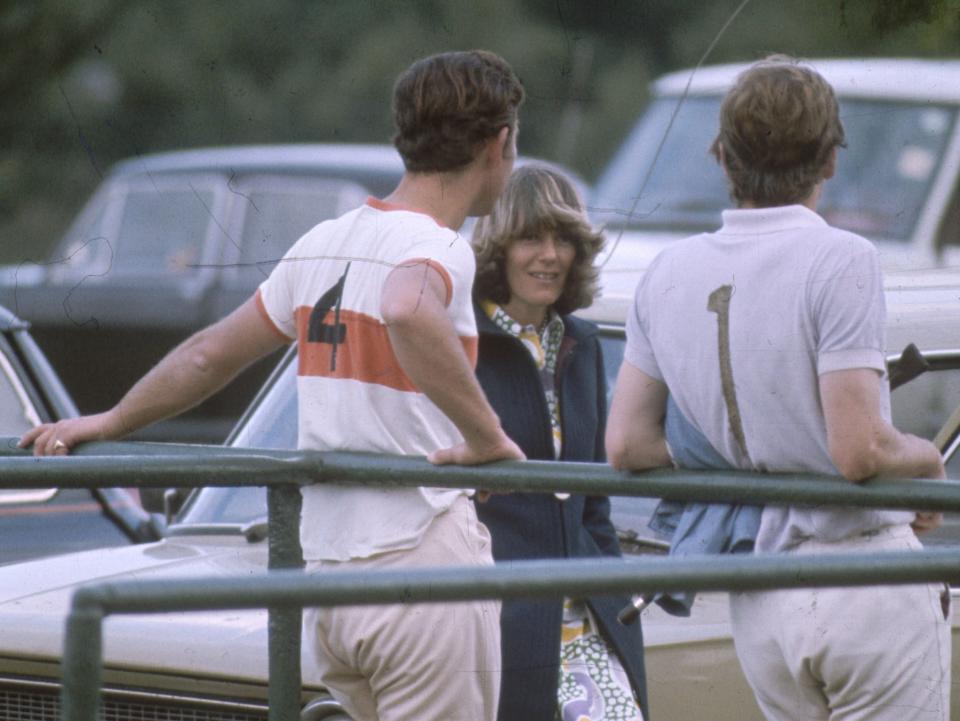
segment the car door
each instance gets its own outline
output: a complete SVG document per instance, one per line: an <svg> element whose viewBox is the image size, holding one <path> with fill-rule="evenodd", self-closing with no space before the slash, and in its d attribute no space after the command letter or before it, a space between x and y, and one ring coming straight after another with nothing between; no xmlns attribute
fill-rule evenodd
<svg viewBox="0 0 960 721"><path fill-rule="evenodd" d="M0 489L0 564L60 553L109 546L125 545L133 541L155 540L159 536L148 514L138 507L133 496L121 489L48 488L44 489ZM0 306L0 438L16 438L37 424L76 414L75 407L23 325Z"/></svg>

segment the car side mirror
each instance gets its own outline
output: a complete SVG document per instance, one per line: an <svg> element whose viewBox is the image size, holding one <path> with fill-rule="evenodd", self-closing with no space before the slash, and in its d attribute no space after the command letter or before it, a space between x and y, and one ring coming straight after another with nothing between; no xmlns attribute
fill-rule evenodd
<svg viewBox="0 0 960 721"><path fill-rule="evenodd" d="M191 489L187 488L141 488L140 493L141 506L150 513L162 514L168 524L172 521L173 517L179 512Z"/></svg>
<svg viewBox="0 0 960 721"><path fill-rule="evenodd" d="M891 392L926 372L931 366L914 343L910 343L902 352L899 360L889 375L889 384Z"/></svg>

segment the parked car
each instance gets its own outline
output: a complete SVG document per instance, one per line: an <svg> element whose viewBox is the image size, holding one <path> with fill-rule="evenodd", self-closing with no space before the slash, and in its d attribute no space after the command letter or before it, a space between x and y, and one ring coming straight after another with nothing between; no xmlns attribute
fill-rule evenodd
<svg viewBox="0 0 960 721"><path fill-rule="evenodd" d="M263 488L207 488L193 494L160 543L60 557L0 569L0 697L12 708L36 709L35 721L55 720L64 620L72 593L79 585L102 579L160 579L260 573L266 568L267 548L262 526L266 519L266 494ZM267 718L266 611L232 611L112 617L105 628L103 704L106 718L191 719L206 721ZM659 719L710 718L715 721L761 721L761 714L740 671L731 640L725 594L701 593L689 618L670 617L654 606L643 614L651 713ZM929 278L906 274L893 277L888 285L891 362L894 370L901 370L900 351L907 341L915 341L937 371L928 375L960 376L960 271ZM292 351L272 376L228 442L235 447L292 448L296 442L296 365ZM613 380L623 352L625 310L638 275L607 267L604 299L584 314L600 323L609 378ZM626 554L662 552L665 546L645 525L655 500L636 498L614 498L613 515ZM302 693L303 719L346 719L339 707L328 697L306 665ZM914 412L909 400L914 380L895 391L895 404ZM938 541L960 545L960 526L948 522ZM960 477L956 439L948 448L950 475ZM954 628L955 683L960 681L960 629ZM960 705L951 718L960 721ZM960 393L950 403L960 406Z"/></svg>
<svg viewBox="0 0 960 721"><path fill-rule="evenodd" d="M298 146L217 148L141 156L119 163L109 173L47 259L34 258L0 271L0 301L31 322L38 342L46 352L84 414L109 407L169 350L196 330L220 318L247 298L286 250L303 233L321 220L334 217L394 183L402 171L396 154L381 146L314 145ZM277 360L277 355L245 374L236 387L176 421L157 426L139 438L221 442Z"/></svg>
<svg viewBox="0 0 960 721"><path fill-rule="evenodd" d="M36 336L84 414L109 408L170 349L196 331L224 316L247 299L296 239L314 225L362 203L368 195L382 197L390 193L403 174L403 164L396 150L390 145L318 144L211 148L139 156L116 165L84 207L48 259L31 258L25 248L21 264L0 269L0 301L31 322ZM279 358L277 353L243 374L229 390L178 419L159 424L137 435L140 440L178 440L188 442L221 442Z"/></svg>
<svg viewBox="0 0 960 721"><path fill-rule="evenodd" d="M960 104L960 60L857 59L808 61L835 87L849 147L840 151L836 176L826 183L819 211L831 224L856 232L876 242L886 270L958 265L960 258L960 126L956 121ZM636 268L645 268L663 245L692 233L716 229L720 224L720 211L731 205L722 169L707 152L718 130L719 107L724 94L747 64L732 64L675 72L661 77L651 87L651 101L598 180L590 205L596 219L605 222L610 236L621 236L615 252L625 255Z"/></svg>
<svg viewBox="0 0 960 721"><path fill-rule="evenodd" d="M74 551L158 540L161 534L155 520L139 506L125 489L48 489L0 489L0 564ZM0 305L0 437L17 437L36 424L77 415L77 410L62 384L29 332L27 324Z"/></svg>

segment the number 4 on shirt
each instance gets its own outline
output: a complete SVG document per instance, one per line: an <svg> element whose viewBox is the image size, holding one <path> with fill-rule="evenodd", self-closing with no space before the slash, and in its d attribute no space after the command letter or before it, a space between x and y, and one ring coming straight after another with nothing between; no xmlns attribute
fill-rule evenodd
<svg viewBox="0 0 960 721"><path fill-rule="evenodd" d="M331 360L331 371L336 370L337 347L345 341L347 329L346 325L340 323L340 313L342 297L346 278L350 268L349 262L342 275L334 285L322 294L311 312L308 329L308 342L317 343L326 343L332 345ZM324 322L330 310L334 311L334 323L330 324Z"/></svg>

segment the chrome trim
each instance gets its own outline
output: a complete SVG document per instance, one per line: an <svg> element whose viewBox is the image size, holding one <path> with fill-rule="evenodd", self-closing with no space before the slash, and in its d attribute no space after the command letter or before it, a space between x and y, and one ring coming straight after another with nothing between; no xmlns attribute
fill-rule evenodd
<svg viewBox="0 0 960 721"><path fill-rule="evenodd" d="M58 489L52 488L50 489L39 489L35 490L23 489L0 489L0 506L14 506L45 502L51 500L56 494Z"/></svg>
<svg viewBox="0 0 960 721"><path fill-rule="evenodd" d="M8 381L22 408L27 421L35 426L41 423L39 415L32 404L20 379L16 374L12 365L4 355L0 354L0 371ZM49 489L12 489L0 492L0 506L15 505L48 501L58 493L56 488Z"/></svg>
<svg viewBox="0 0 960 721"><path fill-rule="evenodd" d="M322 721L325 719L331 719L336 715L343 719L350 719L351 717L347 714L339 703L333 699L328 697L321 697L309 701L302 709L300 715L300 721Z"/></svg>
<svg viewBox="0 0 960 721"><path fill-rule="evenodd" d="M943 452L943 457L948 460L952 458L955 453L960 449L960 435L958 435L947 447Z"/></svg>
<svg viewBox="0 0 960 721"><path fill-rule="evenodd" d="M186 705L201 706L205 708L252 712L265 712L268 708L266 701L261 704L212 699L195 696L183 696L171 693L143 691L104 686L102 692L103 698L108 699L149 701L154 702L158 701ZM30 689L51 692L59 694L61 690L61 684L57 682L4 676L0 676L0 688L13 686L19 689Z"/></svg>
<svg viewBox="0 0 960 721"><path fill-rule="evenodd" d="M243 536L243 525L238 523L220 523L198 524L187 524L180 523L169 525L165 533L166 536L215 536L220 535L239 536Z"/></svg>
<svg viewBox="0 0 960 721"><path fill-rule="evenodd" d="M35 409L29 401L29 397L20 379L14 371L13 366L5 356L0 353L0 369L10 381L11 385L19 400L24 410L28 421L36 425L40 424L41 420Z"/></svg>
<svg viewBox="0 0 960 721"><path fill-rule="evenodd" d="M960 365L960 349L939 349L927 350L921 349L920 353L926 360L935 362L947 360L953 358L957 360ZM885 358L888 364L897 362L901 359L902 352L893 353L887 354Z"/></svg>

